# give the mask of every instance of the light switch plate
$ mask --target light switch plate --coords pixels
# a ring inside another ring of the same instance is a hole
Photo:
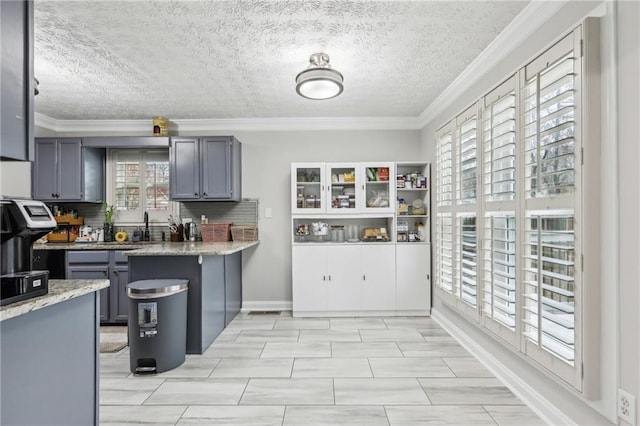
[[[272,208],[265,208],[265,218],[272,218]]]

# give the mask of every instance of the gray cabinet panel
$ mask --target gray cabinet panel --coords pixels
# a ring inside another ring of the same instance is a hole
[[[99,136],[97,137],[82,137],[83,147],[114,148],[169,148],[169,137],[147,136]]]
[[[229,324],[241,310],[242,296],[242,252],[238,252],[233,254],[224,256],[225,278],[225,327]]]
[[[0,84],[1,88],[0,97],[0,157],[17,160],[31,160],[33,155],[33,14],[33,1],[0,1],[0,49],[1,73]]]
[[[79,250],[77,251],[69,251],[67,255],[68,264],[83,263],[103,263],[108,266],[110,259],[110,250]]]
[[[57,139],[39,139],[35,146],[35,161],[33,169],[33,198],[40,200],[55,200],[58,188],[57,179]]]
[[[203,149],[202,164],[203,198],[210,199],[229,199],[231,196],[231,182],[232,178],[231,167],[231,143],[228,138],[204,138],[201,145]]]
[[[1,396],[0,425],[99,425],[99,388],[98,374],[99,366],[99,338],[96,311],[96,292],[52,305],[2,322],[2,332],[0,336],[0,380]]]
[[[84,250],[72,250],[67,252],[67,279],[110,279],[110,287],[100,290],[100,321],[106,323],[126,323],[128,316],[128,299],[126,295],[126,286],[129,282],[128,263],[122,261],[124,257],[121,250],[98,250],[94,251]]]
[[[82,165],[79,175],[82,183],[81,196],[84,201],[101,202],[105,200],[106,187],[105,182],[106,153],[104,149],[96,148],[85,148],[83,140],[81,153]]]
[[[195,200],[200,198],[200,177],[199,144],[198,138],[171,138],[170,161],[170,190],[172,199],[181,200]]]
[[[35,161],[33,167],[32,198],[44,201],[71,201],[100,202],[104,200],[105,185],[104,181],[105,167],[105,150],[101,148],[83,148],[81,138],[37,138],[35,144]]]
[[[69,266],[67,269],[67,279],[104,279],[109,277],[109,269],[108,265],[92,265],[88,266]],[[109,320],[110,302],[109,292],[111,287],[108,287],[100,290],[100,321],[105,321]]]
[[[171,199],[179,201],[241,201],[241,143],[233,137],[229,136],[220,137],[206,137],[190,138],[172,137],[170,153],[171,181]]]
[[[82,172],[81,143],[80,139],[58,139],[58,189],[59,199],[64,200],[76,200],[80,201],[82,198]]]
[[[127,322],[128,318],[128,297],[126,293],[126,287],[129,282],[128,265],[118,265],[113,267],[111,280],[113,288],[110,295],[115,298],[116,302],[111,304],[111,317],[114,322]]]

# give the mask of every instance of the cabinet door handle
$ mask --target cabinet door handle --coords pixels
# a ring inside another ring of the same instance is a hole
[[[326,277],[327,276],[323,275],[323,281],[326,281]]]
[[[108,273],[105,269],[103,272],[104,277],[106,278],[108,277]]]
[[[365,186],[363,183],[362,188],[362,190],[365,190]]]
[[[331,277],[329,274],[328,279],[330,281],[331,281]]]
[[[55,198],[56,194],[54,193],[51,194],[52,198]]]
[[[113,272],[115,276],[118,276],[118,272],[119,271],[115,270]]]
[[[363,275],[363,281],[366,281],[366,275]]]
[[[198,193],[194,193],[195,196],[198,196]]]

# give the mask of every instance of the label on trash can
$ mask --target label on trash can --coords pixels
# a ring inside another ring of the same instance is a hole
[[[139,334],[140,337],[152,337],[157,335],[157,302],[153,302],[149,303],[138,303],[138,324],[140,329]]]

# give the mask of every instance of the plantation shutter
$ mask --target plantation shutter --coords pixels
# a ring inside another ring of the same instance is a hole
[[[524,352],[572,383],[576,381],[576,367],[581,361],[576,336],[577,307],[580,296],[580,278],[576,263],[580,250],[575,226],[579,214],[580,174],[576,153],[580,152],[580,134],[575,118],[580,116],[579,94],[581,65],[579,54],[579,38],[572,33],[524,68],[521,74],[522,121],[524,142],[524,231],[522,273],[523,292],[522,317],[522,333]]]

